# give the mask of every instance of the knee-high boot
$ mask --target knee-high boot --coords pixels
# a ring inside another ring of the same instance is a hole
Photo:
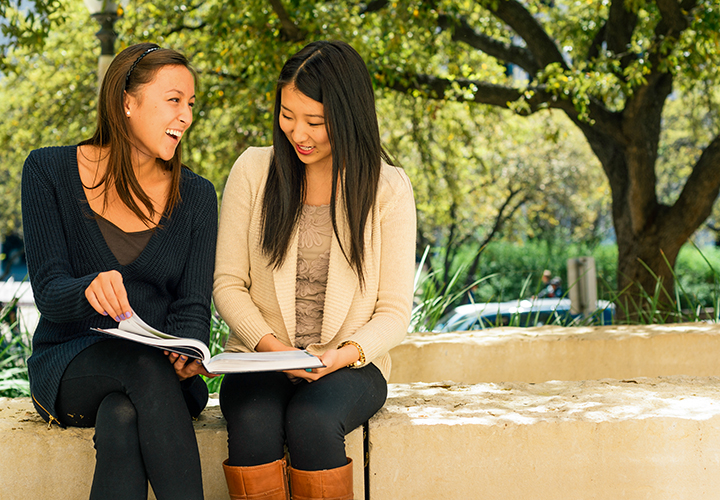
[[[289,467],[290,484],[292,495],[292,500],[316,500],[320,499],[331,500],[353,500],[353,483],[352,460],[348,457],[348,463],[344,466],[332,469],[316,471],[307,471],[299,470]]]
[[[270,463],[253,466],[227,466],[228,459],[223,462],[223,467],[231,500],[289,500],[287,471],[285,459],[281,459]]]

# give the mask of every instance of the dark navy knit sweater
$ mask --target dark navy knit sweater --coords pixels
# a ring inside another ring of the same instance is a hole
[[[24,166],[22,180],[22,210],[27,263],[35,301],[41,316],[33,337],[33,353],[28,362],[30,385],[35,406],[47,421],[49,414],[56,418],[55,402],[61,377],[70,361],[81,351],[93,343],[108,338],[91,331],[91,327],[112,328],[118,324],[112,319],[94,312],[83,292],[101,271],[116,270],[122,274],[130,305],[141,318],[154,327],[173,335],[197,338],[207,343],[209,338],[210,307],[217,226],[217,197],[212,183],[184,168],[180,184],[181,201],[168,218],[166,213],[141,255],[127,267],[120,265],[107,245],[97,223],[91,214],[79,175],[76,146],[39,149],[29,154]]]

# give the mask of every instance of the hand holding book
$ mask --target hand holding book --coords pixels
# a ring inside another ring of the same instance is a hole
[[[303,350],[298,350],[267,352],[251,352],[247,353],[225,352],[211,357],[207,345],[196,339],[178,337],[164,333],[145,323],[137,314],[133,313],[129,319],[121,321],[116,329],[93,329],[100,332],[117,337],[142,343],[181,355],[200,360],[207,371],[213,374],[270,371],[280,371],[311,368],[320,368],[324,366],[320,359]]]

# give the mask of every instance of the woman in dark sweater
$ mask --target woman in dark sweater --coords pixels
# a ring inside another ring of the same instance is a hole
[[[177,52],[146,43],[128,47],[113,60],[104,79],[99,99],[97,128],[93,137],[77,146],[49,148],[32,151],[25,163],[22,182],[23,225],[30,278],[41,318],[33,337],[33,353],[28,362],[33,403],[44,420],[64,426],[95,427],[96,466],[90,498],[147,499],[148,479],[158,499],[199,499],[203,497],[199,455],[190,416],[197,416],[207,403],[207,388],[198,374],[202,369],[199,362],[128,341],[103,336],[90,328],[110,328],[135,313],[153,326],[168,333],[208,341],[212,279],[217,223],[217,201],[213,185],[182,166],[180,140],[192,122],[195,76],[186,58]]]

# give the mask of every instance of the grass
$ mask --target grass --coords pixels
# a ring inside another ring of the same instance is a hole
[[[701,250],[693,242],[692,247],[706,264],[711,282],[707,283],[702,297],[690,291],[684,281],[673,268],[663,254],[663,258],[671,273],[675,284],[674,291],[669,291],[664,285],[662,279],[643,262],[639,262],[653,277],[655,281],[655,288],[650,292],[638,286],[630,285],[617,293],[613,300],[620,309],[624,317],[623,324],[659,324],[708,321],[718,322],[720,313],[720,275],[714,266]],[[632,289],[636,294],[629,293]]]
[[[464,274],[466,264],[461,265],[446,282],[441,270],[424,271],[430,249],[426,247],[417,269],[414,281],[414,292],[416,299],[412,310],[409,331],[428,332],[433,330],[448,309],[466,296],[471,296],[471,290],[493,276],[487,276],[477,280],[469,285],[462,286],[460,279]]]
[[[607,278],[608,271],[613,270],[608,263],[614,252],[606,249],[596,252],[602,254],[602,262],[598,262],[599,296],[616,305],[615,323],[620,317],[622,324],[661,324],[683,322],[720,321],[720,250],[713,248],[700,249],[692,243],[683,249],[678,257],[675,269],[665,260],[673,275],[675,287],[672,292],[665,287],[661,278],[642,262],[638,262],[654,276],[656,285],[649,292],[634,284],[619,291],[615,289],[615,277]],[[497,264],[497,248],[484,257],[492,263],[482,264],[481,269],[496,269],[497,272],[485,275],[468,286],[462,286],[466,265],[461,256],[450,268],[455,270],[448,281],[437,271],[417,272],[415,286],[416,292],[410,331],[430,332],[447,319],[448,313],[462,303],[481,303],[504,302],[508,290],[512,289],[511,301],[534,300],[530,294],[537,295],[538,286],[533,286],[543,269],[548,267],[540,249],[529,247],[526,255],[520,255],[515,248],[508,259],[525,269],[524,277],[516,270],[508,271],[516,282],[512,287],[507,284],[509,277],[502,274],[508,269]],[[478,318],[476,329],[504,326],[534,326],[538,324],[568,326],[607,325],[603,308],[587,316],[570,318],[565,313],[553,311],[549,314],[535,311]],[[430,252],[426,249],[419,267],[423,268]],[[573,284],[564,287],[566,297]],[[498,283],[505,283],[500,289]]]

